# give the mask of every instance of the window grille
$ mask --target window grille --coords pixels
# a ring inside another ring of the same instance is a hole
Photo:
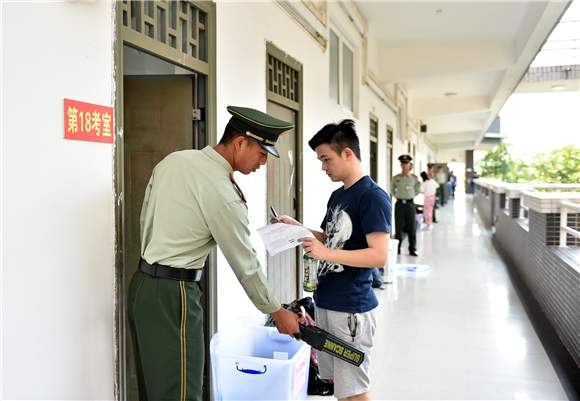
[[[208,12],[195,2],[191,1],[175,1],[123,0],[121,5],[122,13],[123,35],[124,41],[136,46],[154,50],[161,55],[182,64],[197,67],[201,64],[208,64]]]
[[[527,82],[556,81],[559,80],[571,80],[580,79],[580,65],[569,65],[565,66],[546,66],[529,68],[522,81]]]
[[[299,71],[293,68],[276,57],[272,54],[268,54],[268,89],[269,91],[293,102],[299,103]]]

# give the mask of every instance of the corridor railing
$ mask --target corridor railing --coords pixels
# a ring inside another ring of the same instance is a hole
[[[568,241],[567,240],[568,234],[580,240],[580,231],[576,229],[572,228],[568,226],[568,211],[573,212],[580,213],[580,204],[575,203],[568,201],[561,201],[560,227],[560,246],[562,247],[567,246]]]
[[[474,203],[479,217],[491,234],[494,245],[506,263],[508,269],[518,277],[538,305],[538,313],[543,314],[574,361],[580,368],[580,318],[578,314],[578,290],[580,283],[580,184],[512,184],[490,179],[480,179],[475,181]]]

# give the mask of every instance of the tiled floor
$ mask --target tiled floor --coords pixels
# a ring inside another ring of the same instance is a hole
[[[567,399],[548,358],[510,282],[505,266],[491,244],[490,236],[476,220],[471,198],[460,197],[437,211],[438,222],[433,230],[418,232],[418,259],[405,256],[407,243],[403,244],[402,262],[413,262],[430,265],[428,273],[398,273],[393,283],[377,293],[380,300],[378,326],[372,366],[372,393],[375,400],[409,399],[496,400],[561,400]],[[318,399],[329,399],[332,397],[311,397]]]

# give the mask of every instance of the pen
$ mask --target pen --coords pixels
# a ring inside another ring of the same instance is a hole
[[[270,205],[270,210],[274,219],[278,220],[278,215],[275,209],[271,206]]]

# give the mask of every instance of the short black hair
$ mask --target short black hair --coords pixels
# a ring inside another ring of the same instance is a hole
[[[235,128],[232,124],[228,123],[224,131],[224,133],[221,139],[220,140],[219,144],[226,144],[230,142],[234,139],[238,137],[243,135],[240,131]]]
[[[339,155],[347,147],[351,149],[359,160],[361,159],[360,152],[359,140],[355,130],[355,124],[353,120],[349,119],[346,119],[339,122],[338,124],[334,123],[327,124],[320,130],[309,140],[308,144],[313,151],[319,146],[323,144],[329,144]]]
[[[428,175],[424,170],[420,175],[423,180],[423,181],[427,181],[429,180],[429,176]]]

